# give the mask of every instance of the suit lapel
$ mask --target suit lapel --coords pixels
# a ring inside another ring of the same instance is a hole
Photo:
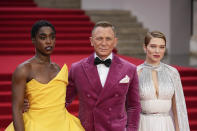
[[[102,89],[102,87],[98,73],[96,66],[94,64],[94,54],[93,54],[89,57],[88,57],[87,61],[85,61],[82,65],[86,74],[87,77],[91,85],[96,92],[98,94],[99,94],[101,89]]]
[[[118,83],[123,74],[122,73],[123,68],[121,67],[123,66],[119,58],[115,55],[113,55],[112,65],[111,63],[110,67],[107,78],[106,77],[106,81],[104,87],[101,92],[100,95],[99,99],[102,99],[105,93],[107,93],[106,89],[107,90],[109,90],[109,89],[114,87],[116,83],[117,84]]]
[[[113,58],[111,66],[109,70],[107,78],[105,83],[104,88],[113,87],[117,82],[121,76],[121,69],[122,65],[118,57],[114,55],[114,58]]]

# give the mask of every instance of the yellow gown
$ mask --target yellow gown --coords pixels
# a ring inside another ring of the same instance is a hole
[[[67,67],[65,64],[60,71],[56,76],[56,77],[46,84],[43,84],[33,79],[26,84],[26,97],[28,98],[30,105],[28,112],[23,113],[23,117],[25,129],[25,131],[84,131],[79,119],[69,113],[65,107],[66,89],[66,87],[68,83],[68,72]],[[11,123],[6,129],[5,131],[14,131],[13,123]]]

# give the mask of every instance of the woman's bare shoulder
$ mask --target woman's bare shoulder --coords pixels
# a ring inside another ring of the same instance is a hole
[[[30,73],[32,68],[32,64],[31,60],[27,60],[17,66],[13,74],[13,76],[19,77],[22,76],[26,76],[27,77],[29,73]]]

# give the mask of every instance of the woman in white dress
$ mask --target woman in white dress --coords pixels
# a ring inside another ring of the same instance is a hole
[[[160,61],[163,57],[166,49],[166,39],[163,33],[156,31],[154,31],[146,34],[144,45],[144,50],[146,54],[146,58],[144,63],[138,66],[137,71],[138,69],[139,83],[140,87],[141,109],[142,107],[140,118],[139,131],[190,131],[189,126],[186,105],[181,82],[179,74],[177,70],[173,67],[165,64]]]

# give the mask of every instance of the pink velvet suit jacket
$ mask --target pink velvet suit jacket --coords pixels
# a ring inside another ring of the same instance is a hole
[[[91,56],[73,64],[72,65],[69,74],[68,81],[69,79],[69,84],[67,88],[67,93],[66,104],[69,105],[72,101],[76,95],[78,95],[79,103],[79,118],[82,124],[86,131],[137,131],[138,129],[139,118],[141,109],[140,106],[140,101],[138,87],[138,79],[136,70],[136,66],[124,60],[113,54],[112,64],[111,64],[104,88],[102,87],[98,73],[97,68],[94,64],[94,53]],[[130,79],[128,83],[120,83],[120,80],[124,78],[127,75]]]

